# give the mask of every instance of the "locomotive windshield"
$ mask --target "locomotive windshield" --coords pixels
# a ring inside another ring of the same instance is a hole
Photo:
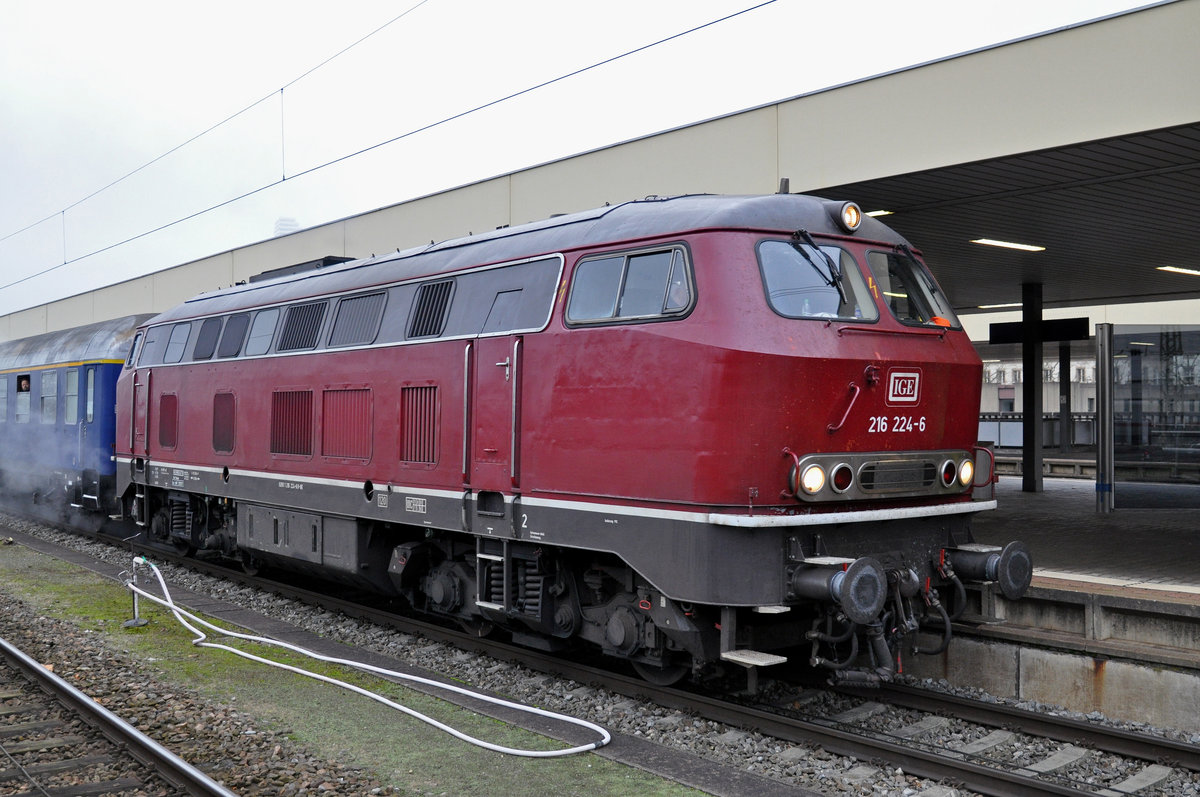
[[[786,317],[874,321],[878,318],[878,311],[868,292],[861,273],[850,252],[835,246],[822,246],[819,251],[805,243],[796,241],[769,240],[759,243],[758,255],[769,303],[776,312]]]
[[[953,311],[949,302],[927,271],[909,251],[875,252],[868,253],[868,265],[884,301],[897,319],[903,324],[959,328],[960,324]]]

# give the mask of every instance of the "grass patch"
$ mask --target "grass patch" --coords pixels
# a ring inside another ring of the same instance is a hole
[[[102,634],[111,646],[153,666],[166,682],[230,704],[257,717],[262,724],[284,732],[314,754],[372,771],[383,781],[414,793],[473,795],[517,794],[574,795],[681,795],[698,793],[656,776],[588,754],[552,759],[517,758],[471,746],[418,720],[337,687],[240,658],[228,652],[194,647],[191,635],[164,608],[143,599],[139,613],[150,622],[141,628],[127,629],[121,625],[132,616],[131,594],[122,586],[76,566],[16,545],[0,546],[0,582],[2,589],[30,604],[46,615]],[[312,660],[289,651],[209,636],[213,640],[269,658],[363,686],[468,734],[502,746],[526,749],[555,749],[564,745],[357,670]]]

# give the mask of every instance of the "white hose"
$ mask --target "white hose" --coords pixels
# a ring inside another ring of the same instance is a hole
[[[132,579],[125,584],[132,592],[169,609],[181,625],[196,635],[192,645],[224,650],[247,659],[289,671],[353,691],[440,729],[468,743],[490,750],[516,756],[543,758],[567,756],[599,748],[612,741],[609,732],[599,725],[577,718],[511,702],[456,686],[349,660],[326,656],[279,640],[238,633],[212,624],[176,605],[158,568],[142,556],[133,559],[135,571],[140,563],[149,566],[159,582],[164,596],[160,597],[141,589]],[[317,660],[450,691],[496,705],[589,728],[602,736],[600,741],[567,749],[551,750],[523,750],[496,745],[468,735],[416,711],[363,688],[326,676],[263,658],[229,646],[206,641],[207,635],[187,621],[190,620],[221,635],[287,649]]]

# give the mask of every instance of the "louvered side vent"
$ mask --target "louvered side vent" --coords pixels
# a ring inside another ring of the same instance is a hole
[[[401,391],[402,434],[401,447],[401,461],[411,463],[432,464],[436,462],[437,416],[437,386],[420,386],[418,387],[403,387]]]
[[[447,280],[439,282],[424,284],[419,289],[408,331],[408,338],[430,337],[440,334],[444,326],[446,314],[453,286],[453,281]]]
[[[311,456],[313,419],[312,412],[312,391],[277,391],[272,394],[271,436],[271,453]]]
[[[371,391],[367,389],[340,389],[323,391],[323,424],[322,455],[328,457],[368,460],[371,455]]]
[[[159,444],[164,448],[173,449],[177,446],[178,424],[178,401],[177,396],[170,394],[165,394],[160,397],[159,410]]]
[[[287,309],[284,326],[277,349],[279,352],[312,349],[316,346],[327,302],[322,301],[308,304],[292,306]]]
[[[383,308],[386,294],[379,293],[369,295],[344,298],[339,301],[337,311],[328,345],[334,347],[367,344],[372,342],[375,338]]]

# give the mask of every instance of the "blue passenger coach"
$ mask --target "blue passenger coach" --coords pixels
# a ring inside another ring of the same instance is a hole
[[[12,499],[106,511],[110,504],[115,478],[115,384],[138,325],[151,316],[137,315],[6,342],[0,344],[0,487]]]

